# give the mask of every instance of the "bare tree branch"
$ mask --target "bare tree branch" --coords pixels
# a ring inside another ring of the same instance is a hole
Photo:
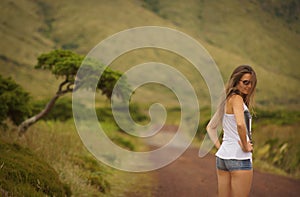
[[[57,94],[48,102],[48,103],[42,111],[36,115],[26,120],[21,123],[18,129],[19,135],[23,135],[27,131],[28,127],[35,123],[43,117],[48,114],[53,107],[56,101],[61,95]]]

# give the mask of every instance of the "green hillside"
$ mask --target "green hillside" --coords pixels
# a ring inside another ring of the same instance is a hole
[[[46,71],[33,69],[40,54],[56,49],[69,49],[84,56],[102,40],[120,31],[139,26],[161,26],[176,29],[190,35],[205,47],[217,64],[225,81],[236,66],[242,64],[251,64],[258,74],[257,99],[257,114],[253,127],[254,132],[255,150],[254,168],[296,178],[300,177],[299,121],[300,117],[300,93],[299,89],[300,75],[300,4],[298,0],[253,0],[249,1],[235,0],[91,0],[84,1],[78,0],[62,1],[58,0],[1,0],[0,5],[0,74],[6,77],[10,76],[27,91],[31,94],[34,100],[40,100],[37,104],[42,104],[55,94],[60,81]],[[36,155],[54,168],[62,182],[70,187],[74,196],[122,196],[135,190],[146,196],[152,196],[150,188],[157,183],[157,179],[146,174],[136,174],[119,171],[96,161],[84,147],[78,134],[73,120],[60,121],[49,119],[39,122],[30,128],[24,139],[16,137],[15,127],[10,128],[9,132],[3,132],[0,127],[0,137],[30,149]],[[205,133],[205,125],[210,116],[210,100],[208,88],[202,78],[187,60],[166,50],[146,48],[132,51],[117,58],[110,66],[114,69],[125,71],[136,65],[147,62],[160,62],[173,66],[186,76],[194,87],[199,97],[202,118],[199,127],[199,133]],[[176,124],[180,118],[177,98],[170,90],[158,85],[145,85],[135,91],[131,101],[140,104],[135,106],[147,111],[150,103],[159,102],[170,108],[168,115],[168,124]],[[101,116],[105,130],[113,141],[119,145],[138,151],[146,151],[147,147],[137,139],[118,131],[119,129],[112,121],[112,114],[104,97],[99,96],[97,106],[106,106],[98,110]],[[61,106],[71,101],[69,94]],[[61,107],[60,111],[68,109]],[[289,154],[285,154],[288,149]]]
[[[297,12],[298,20],[294,20],[288,23],[281,17],[264,10],[262,6],[267,6],[271,7],[272,4],[266,5],[262,5],[257,1],[239,1],[235,0],[225,1],[187,1],[189,2],[168,0],[166,1],[159,1],[159,5],[155,5],[155,12],[162,17],[195,36],[206,47],[216,61],[221,70],[227,78],[232,70],[237,64],[248,63],[254,66],[258,73],[259,81],[257,94],[259,103],[266,105],[273,103],[282,105],[299,104],[298,99],[299,93],[297,86],[299,84],[300,68],[298,65],[300,48],[299,43],[299,2]]]
[[[271,4],[274,8],[264,5],[258,1],[242,1],[237,0],[221,1],[203,1],[199,0],[179,1],[168,0],[164,1],[123,1],[119,0],[109,1],[90,0],[85,2],[74,0],[66,2],[60,1],[11,1],[5,0],[0,3],[1,8],[0,31],[1,37],[0,66],[2,75],[11,76],[20,83],[36,97],[48,97],[55,91],[56,83],[52,82],[56,79],[42,72],[32,71],[36,58],[40,53],[56,48],[70,49],[82,54],[87,54],[94,46],[107,37],[122,30],[138,26],[151,25],[164,26],[176,29],[188,34],[199,41],[208,51],[216,61],[226,81],[229,74],[236,65],[247,63],[252,65],[257,71],[259,79],[257,101],[258,105],[286,108],[299,107],[299,93],[298,89],[300,70],[298,65],[299,55],[299,25],[298,12],[291,14],[272,12],[279,5]],[[185,62],[178,57],[173,59],[174,54],[151,50],[143,50],[131,53],[115,61],[119,65],[111,65],[120,70],[125,70],[129,67],[148,60],[157,60],[176,66],[185,68]],[[208,93],[204,82],[197,84],[197,79],[191,79],[204,92],[205,100]],[[193,76],[193,69],[185,69],[186,76]],[[140,95],[136,93],[137,100],[146,101]],[[144,94],[151,95],[148,88],[144,88]],[[287,23],[288,17],[292,18]]]

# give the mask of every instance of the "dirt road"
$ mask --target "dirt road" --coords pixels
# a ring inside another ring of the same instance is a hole
[[[158,185],[155,189],[154,194],[155,196],[164,197],[184,197],[217,196],[217,179],[215,169],[215,159],[214,155],[208,155],[203,158],[198,158],[198,149],[194,148],[189,148],[180,158],[171,164],[163,168],[153,172],[153,175],[157,177]],[[293,197],[300,196],[300,180],[296,180],[280,176],[263,173],[254,170],[254,175],[252,188],[250,196],[255,197],[279,197],[286,196]]]
[[[215,156],[210,154],[202,158],[198,157],[198,148],[191,147],[186,150],[184,154],[175,161],[167,166],[149,173],[149,175],[155,177],[157,185],[152,188],[148,188],[153,192],[151,196],[164,197],[186,197],[213,196],[217,196],[217,179],[215,167]],[[250,196],[253,197],[280,197],[284,196],[293,197],[300,196],[300,180],[296,180],[280,176],[259,172],[254,169],[254,174],[252,188]],[[130,196],[143,196],[143,194],[139,194],[132,192]],[[156,142],[160,140],[156,140]]]

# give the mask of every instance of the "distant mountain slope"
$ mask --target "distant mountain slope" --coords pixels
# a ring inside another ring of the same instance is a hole
[[[129,1],[117,0],[113,1],[105,0],[94,0],[82,1],[78,0],[62,1],[55,0],[35,1],[30,0],[16,1],[3,0],[0,4],[1,11],[0,18],[0,74],[13,77],[35,96],[42,97],[49,96],[56,88],[55,78],[42,72],[32,71],[36,58],[40,53],[56,48],[70,49],[82,54],[87,54],[94,46],[107,37],[122,30],[138,26],[151,25],[164,26],[177,29],[186,33],[193,37],[203,44],[216,61],[226,81],[233,68],[239,64],[249,63],[257,70],[259,79],[257,99],[259,105],[291,108],[299,105],[300,92],[298,87],[300,80],[300,69],[299,64],[300,56],[300,34],[298,30],[297,11],[292,14],[293,21],[288,23],[286,17],[277,17],[278,13],[274,11],[277,5],[273,8],[267,9],[257,1],[244,1],[236,0],[216,1],[194,0],[181,1],[177,0],[152,1],[140,0]],[[123,70],[146,60],[160,60],[179,67],[185,65],[184,60],[179,61],[170,54],[148,50],[144,50],[122,57],[114,63],[117,69]],[[143,94],[137,94],[136,97],[147,103],[146,94],[151,101],[151,93],[149,89],[145,89]],[[207,93],[203,80],[197,88],[202,88]],[[185,70],[187,75],[192,76],[193,70]],[[192,79],[196,84],[198,79]]]
[[[300,33],[290,28],[290,25],[280,18],[278,18],[275,14],[264,11],[260,6],[267,7],[266,3],[262,5],[258,4],[262,1],[242,1],[238,0],[208,1],[195,0],[187,1],[180,1],[167,0],[163,1],[159,1],[158,5],[155,5],[156,13],[167,20],[172,22],[183,29],[192,30],[198,34],[200,38],[208,43],[217,47],[236,54],[257,64],[275,73],[285,74],[290,77],[300,79],[300,67],[295,66],[299,62],[300,44],[299,46],[300,37]],[[300,19],[294,19],[296,24],[300,27]],[[297,4],[300,12],[300,3]],[[273,8],[269,8],[270,12]]]

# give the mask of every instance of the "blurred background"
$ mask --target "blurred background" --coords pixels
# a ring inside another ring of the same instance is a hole
[[[62,79],[45,70],[35,68],[38,56],[56,49],[68,50],[84,56],[102,40],[120,31],[139,26],[160,26],[172,28],[184,32],[202,44],[218,65],[223,78],[226,83],[233,69],[240,64],[250,64],[256,71],[258,79],[253,127],[255,148],[254,157],[254,169],[296,179],[300,179],[300,135],[298,131],[300,116],[299,86],[300,78],[300,2],[296,0],[252,0],[248,1],[238,0],[222,0],[218,1],[198,0],[91,0],[84,1],[76,0],[61,1],[55,0],[1,0],[0,5],[0,73],[2,77],[0,86],[0,107],[2,126],[0,130],[1,142],[0,169],[0,192],[20,196],[27,194],[41,195],[106,196],[124,196],[132,190],[140,191],[147,196],[152,196],[148,186],[157,184],[155,178],[146,173],[136,175],[115,170],[97,161],[84,147],[76,131],[72,115],[72,97],[71,93],[60,98],[48,115],[28,129],[24,137],[17,137],[17,127],[22,121],[39,112],[55,94]],[[205,134],[205,127],[211,116],[209,91],[201,75],[197,76],[191,64],[182,57],[165,50],[148,48],[131,51],[117,58],[110,66],[113,70],[124,72],[136,65],[152,61],[160,62],[173,66],[185,75],[193,85],[197,93],[201,115],[197,136],[194,144],[199,144]],[[131,112],[134,120],[144,125],[149,121],[148,112],[149,106],[155,102],[160,102],[166,107],[168,114],[166,125],[178,126],[180,119],[180,107],[176,97],[169,89],[158,85],[145,85],[137,89],[131,100]],[[120,130],[113,119],[110,107],[110,100],[98,93],[96,110],[108,136],[117,144],[129,150],[138,151],[148,150],[147,145]],[[21,119],[13,122],[11,115],[4,113],[4,108],[15,107],[26,100],[26,115],[18,116],[19,111],[13,114]],[[10,96],[7,92],[9,83],[22,88]],[[8,99],[11,104],[6,106]],[[19,101],[13,102],[16,97]],[[126,181],[130,177],[131,181]]]

